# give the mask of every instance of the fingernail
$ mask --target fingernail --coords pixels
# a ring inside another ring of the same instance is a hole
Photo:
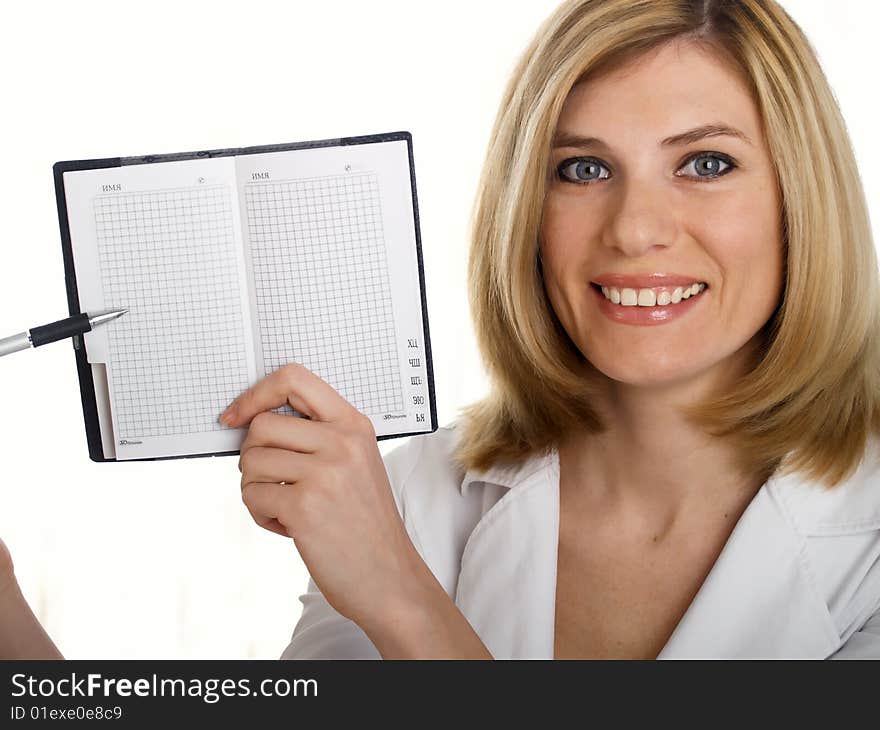
[[[235,420],[235,409],[233,406],[229,406],[221,415],[219,421],[225,425],[230,426]]]

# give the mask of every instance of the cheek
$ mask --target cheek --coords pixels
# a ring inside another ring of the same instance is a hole
[[[784,257],[781,229],[781,213],[772,190],[764,187],[756,187],[753,191],[721,200],[697,216],[695,211],[690,220],[696,222],[691,234],[703,244],[717,264],[721,287],[718,292],[725,305],[724,311],[737,314],[737,318],[754,320],[770,314],[777,304],[783,283]],[[752,306],[743,309],[742,302],[751,302]]]
[[[542,262],[544,286],[552,308],[566,329],[570,331],[575,319],[575,312],[579,306],[578,302],[572,301],[570,297],[573,290],[570,281],[583,267],[581,262],[584,256],[584,242],[588,240],[588,235],[583,229],[583,216],[572,215],[570,209],[545,201],[539,240]]]
[[[573,267],[577,269],[579,260],[583,258],[587,243],[597,234],[590,228],[589,221],[596,219],[584,211],[582,206],[574,205],[571,200],[551,192],[545,200],[540,231],[540,244],[545,273],[560,280],[566,273],[570,273]]]

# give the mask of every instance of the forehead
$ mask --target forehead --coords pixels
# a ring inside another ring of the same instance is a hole
[[[739,75],[724,62],[709,51],[691,44],[669,43],[642,56],[625,65],[579,83],[569,92],[558,125],[560,130],[625,142],[646,138],[654,143],[659,139],[707,122],[722,121],[741,130],[753,140],[761,139],[761,125],[759,113],[747,87]]]

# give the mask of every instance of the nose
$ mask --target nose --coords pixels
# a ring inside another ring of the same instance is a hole
[[[670,246],[674,240],[676,228],[673,203],[669,198],[668,193],[655,183],[630,179],[617,189],[618,200],[616,206],[612,205],[609,219],[603,237],[607,246],[617,249],[627,257],[636,258],[658,252]]]

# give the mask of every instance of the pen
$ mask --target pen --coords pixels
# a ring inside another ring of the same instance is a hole
[[[82,313],[42,326],[35,327],[10,337],[0,339],[0,356],[32,347],[37,347],[52,342],[88,332],[95,327],[108,322],[126,313],[128,309],[99,311],[92,314]]]

